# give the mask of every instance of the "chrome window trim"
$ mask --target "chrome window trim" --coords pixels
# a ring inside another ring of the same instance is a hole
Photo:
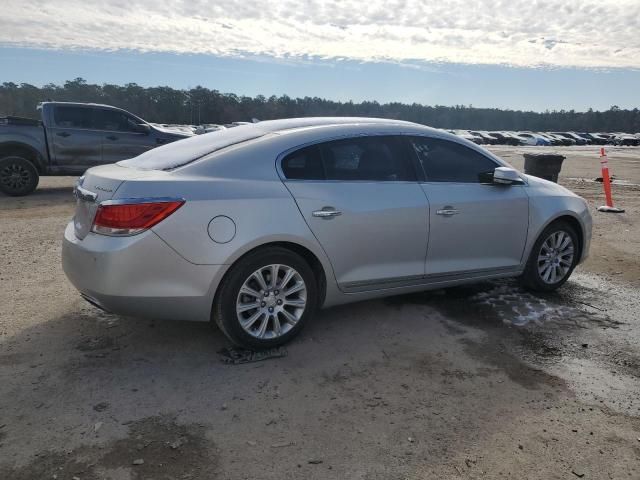
[[[390,184],[415,184],[420,182],[418,181],[409,181],[387,180],[328,180],[324,180],[316,179],[318,180],[300,179],[284,179],[283,182],[288,183],[297,183],[301,182],[312,183],[320,183],[324,184],[329,183],[362,183],[360,184],[370,183],[381,184],[379,183]]]
[[[525,180],[521,178],[521,182],[507,185],[503,184],[492,183],[474,182],[450,182],[428,181],[420,181],[419,183],[422,185],[440,185],[444,184],[453,185],[480,185],[490,187],[494,186],[503,187],[521,187],[528,186],[528,184]]]

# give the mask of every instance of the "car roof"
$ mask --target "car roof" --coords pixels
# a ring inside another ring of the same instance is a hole
[[[281,144],[289,143],[293,146],[332,137],[373,133],[385,133],[389,134],[410,133],[420,134],[447,139],[468,145],[475,145],[459,137],[440,130],[409,122],[399,120],[362,117],[306,117],[263,121],[199,135],[150,150],[133,159],[117,162],[121,165],[141,169],[172,170],[230,146],[239,144],[264,137],[279,137],[284,140]]]
[[[121,108],[110,105],[96,103],[78,102],[49,101],[41,102],[39,105],[58,105],[65,106],[88,107],[96,107],[112,109],[118,110],[122,110]]]
[[[95,103],[72,102],[50,101],[40,102],[37,108],[39,109],[46,105],[85,108],[98,108],[115,111],[122,112],[126,114],[131,115],[139,121],[144,123],[148,123],[138,116],[128,111],[118,107],[110,105]]]
[[[302,117],[298,118],[294,118],[271,120],[262,121],[247,125],[240,125],[243,127],[253,127],[265,133],[275,133],[304,128],[320,127],[325,126],[345,126],[350,125],[354,126],[370,124],[394,126],[395,125],[422,127],[424,126],[409,122],[400,120],[368,117]]]

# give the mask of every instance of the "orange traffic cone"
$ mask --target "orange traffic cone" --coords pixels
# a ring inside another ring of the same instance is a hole
[[[611,183],[609,174],[608,161],[605,151],[605,149],[603,146],[600,151],[600,159],[603,183],[606,205],[598,207],[598,211],[604,212],[615,213],[623,213],[624,209],[614,207],[612,198],[611,187]]]

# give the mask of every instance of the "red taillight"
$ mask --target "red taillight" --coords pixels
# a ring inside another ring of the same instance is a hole
[[[92,232],[108,235],[134,235],[139,233],[152,227],[169,216],[184,204],[184,200],[172,200],[170,201],[152,201],[124,203],[116,202],[105,202],[99,206],[92,227]]]

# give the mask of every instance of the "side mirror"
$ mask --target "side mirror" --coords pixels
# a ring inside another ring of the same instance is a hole
[[[514,169],[507,167],[498,167],[494,169],[493,182],[494,184],[505,185],[522,184],[523,182],[521,178],[519,173]]]
[[[150,134],[151,130],[151,127],[147,124],[138,124],[137,127],[139,133],[142,133],[146,135]]]

